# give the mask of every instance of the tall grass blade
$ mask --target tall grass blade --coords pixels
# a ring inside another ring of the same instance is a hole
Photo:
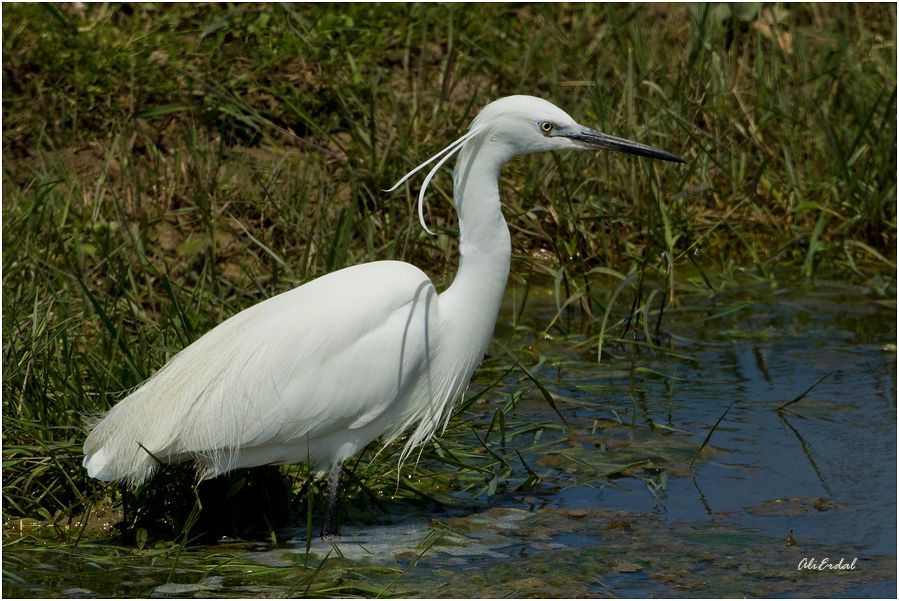
[[[738,401],[736,400],[730,403],[726,409],[716,421],[707,433],[701,444],[692,458],[689,465],[692,468],[696,460],[707,445],[715,431],[731,409]]]

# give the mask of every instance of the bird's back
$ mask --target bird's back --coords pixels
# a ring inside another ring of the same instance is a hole
[[[432,350],[438,341],[436,291],[425,274],[409,264],[385,260],[337,271],[248,308],[213,329],[179,353],[157,373],[116,406],[95,427],[85,443],[85,464],[91,476],[107,480],[143,481],[156,466],[150,454],[165,462],[194,458],[205,478],[244,465],[310,460],[319,466],[350,455],[381,434],[409,418],[408,398],[419,393]]]

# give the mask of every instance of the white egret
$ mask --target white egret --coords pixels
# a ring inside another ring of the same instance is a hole
[[[395,261],[372,262],[336,271],[243,310],[189,345],[95,424],[84,445],[84,466],[91,478],[140,484],[152,474],[158,462],[195,461],[200,479],[211,478],[238,468],[306,461],[321,474],[329,470],[329,497],[321,535],[336,534],[338,487],[343,462],[380,436],[385,446],[409,431],[400,462],[428,440],[448,420],[453,402],[462,395],[491,338],[506,285],[511,255],[510,234],[500,206],[498,179],[502,165],[516,155],[564,149],[606,149],[669,161],[684,162],[673,154],[586,128],[548,101],[528,96],[511,96],[489,103],[474,119],[467,133],[401,179],[392,189],[435,160],[419,194],[419,216],[426,187],[439,167],[457,152],[459,156],[454,172],[454,198],[461,232],[459,269],[451,285],[440,294],[426,274],[413,265]]]

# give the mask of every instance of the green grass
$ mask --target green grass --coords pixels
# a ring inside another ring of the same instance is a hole
[[[480,107],[499,96],[522,92],[549,98],[585,124],[680,154],[690,161],[682,167],[609,154],[529,157],[515,160],[503,171],[503,202],[513,235],[513,279],[546,274],[556,285],[559,319],[537,326],[562,337],[581,331],[601,360],[608,344],[639,331],[650,344],[656,326],[684,289],[721,290],[742,270],[775,282],[783,265],[811,279],[822,275],[861,282],[884,294],[894,289],[896,261],[896,8],[889,5],[792,5],[767,9],[728,6],[478,5],[56,5],[5,5],[3,27],[3,391],[4,510],[8,516],[40,517],[56,522],[113,499],[81,470],[82,414],[104,410],[197,336],[243,308],[329,271],[369,260],[395,258],[415,262],[444,284],[455,269],[456,241],[449,175],[437,176],[429,193],[428,223],[445,235],[434,238],[422,234],[413,209],[414,185],[391,195],[381,191],[464,129]],[[450,435],[428,452],[471,475],[473,488],[496,486],[496,475],[510,469],[508,456],[468,458]],[[478,435],[511,431],[508,411],[489,417]],[[359,482],[391,481],[390,454]],[[571,325],[564,308],[574,304],[594,319]]]

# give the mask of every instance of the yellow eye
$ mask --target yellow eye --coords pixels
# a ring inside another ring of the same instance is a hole
[[[551,122],[545,121],[544,121],[539,124],[540,129],[545,133],[548,133],[553,130],[554,126]]]

